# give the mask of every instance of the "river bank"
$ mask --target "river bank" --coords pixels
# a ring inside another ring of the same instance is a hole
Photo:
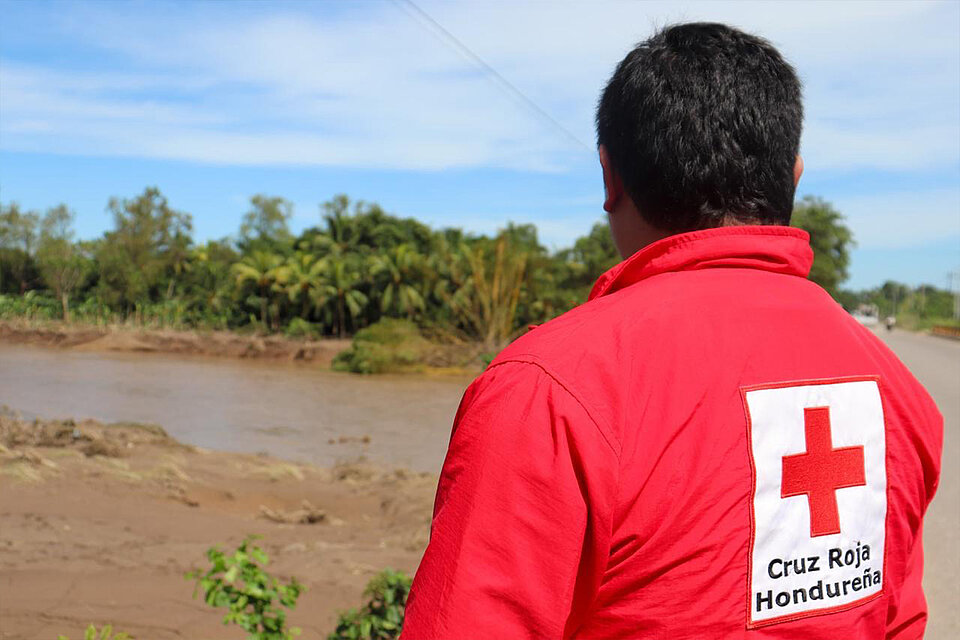
[[[351,340],[333,338],[318,340],[296,339],[275,335],[266,336],[225,331],[183,331],[168,329],[149,329],[119,325],[104,326],[20,320],[0,320],[0,341],[12,344],[26,344],[85,351],[159,353],[282,361],[291,360],[315,363],[328,368],[336,355],[350,346]]]
[[[474,375],[483,369],[489,357],[481,344],[458,339],[451,333],[441,339],[424,337],[413,322],[388,319],[364,329],[352,338],[299,338],[276,334],[263,334],[234,331],[160,329],[124,324],[101,325],[20,318],[0,319],[0,344],[43,346],[79,352],[158,354],[226,358],[249,361],[308,363],[319,368],[360,373],[408,373],[432,375]],[[336,363],[338,354],[353,356]]]
[[[140,638],[236,638],[243,634],[219,624],[222,615],[191,597],[193,587],[182,574],[204,564],[205,549],[215,544],[230,550],[249,533],[264,535],[261,545],[271,557],[270,571],[282,577],[294,576],[308,587],[290,620],[309,637],[323,637],[333,629],[338,610],[358,606],[363,587],[373,574],[386,567],[413,573],[426,544],[436,476],[352,461],[325,468],[265,456],[217,452],[181,444],[157,427],[129,423],[109,425],[93,421],[25,421],[9,414],[0,416],[0,550],[0,639],[80,637],[87,623],[109,623]]]

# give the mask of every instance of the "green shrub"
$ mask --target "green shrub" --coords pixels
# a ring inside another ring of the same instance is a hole
[[[284,331],[285,335],[292,338],[315,338],[319,333],[316,326],[312,323],[299,317],[295,317],[289,322]]]
[[[367,374],[372,373],[398,372],[415,370],[421,367],[431,351],[431,344],[423,336],[415,324],[408,320],[385,318],[372,325],[359,331],[354,337],[350,348],[338,354],[334,360],[333,366],[336,370]]]
[[[0,318],[7,319],[24,318],[28,320],[56,320],[60,318],[62,313],[59,301],[47,295],[39,293],[33,289],[20,296],[0,294]]]
[[[405,608],[412,581],[406,574],[388,569],[376,575],[367,585],[363,595],[369,598],[360,610],[351,610],[340,614],[336,630],[328,636],[328,640],[387,640],[397,638],[402,630]]]
[[[90,624],[85,631],[84,636],[84,640],[133,640],[133,637],[123,632],[113,635],[112,625],[106,625],[99,632],[93,624]],[[59,635],[57,640],[70,640],[65,636]]]
[[[286,629],[286,608],[292,610],[304,587],[293,578],[286,586],[262,569],[269,563],[268,556],[251,542],[259,536],[250,536],[243,541],[231,557],[215,547],[208,549],[207,556],[213,566],[204,573],[199,570],[186,574],[187,579],[196,580],[195,597],[201,588],[204,593],[204,600],[212,607],[229,609],[223,620],[223,624],[236,624],[249,633],[248,640],[290,640],[301,632],[298,628]]]

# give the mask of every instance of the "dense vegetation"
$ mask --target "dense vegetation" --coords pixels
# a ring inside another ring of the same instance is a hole
[[[74,241],[69,208],[60,205],[42,216],[11,203],[0,210],[0,294],[6,294],[0,313],[99,322],[128,322],[164,326],[233,329],[243,328],[300,335],[349,335],[385,317],[409,319],[434,332],[453,334],[497,347],[509,339],[518,327],[557,315],[583,299],[595,274],[616,262],[612,244],[601,225],[571,249],[551,255],[539,242],[533,225],[510,225],[494,237],[469,235],[458,229],[433,230],[417,220],[389,215],[379,207],[339,196],[322,205],[320,224],[295,235],[288,228],[292,205],[281,198],[254,196],[235,237],[196,243],[191,238],[191,216],[172,208],[160,191],[151,187],[133,199],[110,199],[114,228],[93,241]]]
[[[433,337],[456,337],[481,343],[486,350],[497,350],[527,324],[544,322],[583,301],[595,277],[618,261],[606,224],[598,223],[570,248],[552,253],[540,244],[535,226],[511,224],[492,237],[470,234],[454,228],[433,229],[416,220],[387,214],[380,206],[338,196],[322,205],[319,224],[295,235],[289,228],[293,205],[280,197],[253,196],[235,237],[198,243],[193,241],[191,215],[174,209],[157,188],[149,188],[135,198],[109,200],[114,227],[95,240],[77,241],[72,228],[74,215],[65,204],[41,213],[23,210],[15,203],[0,206],[0,317],[59,318],[94,323],[128,323],[160,327],[249,330],[301,336],[348,336],[385,318],[406,319]],[[848,306],[869,301],[888,300],[891,288],[897,288],[901,308],[917,294],[891,282],[876,292],[848,293],[838,289],[847,274],[852,236],[839,213],[826,201],[808,197],[797,204],[795,223],[811,232],[817,256],[811,277]],[[931,287],[921,287],[922,303],[909,307],[922,317],[953,314],[944,306],[949,294]]]

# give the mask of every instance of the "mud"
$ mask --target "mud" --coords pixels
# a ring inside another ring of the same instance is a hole
[[[387,567],[413,572],[426,544],[436,476],[386,468],[359,461],[323,468],[262,456],[209,451],[177,442],[158,426],[131,424],[109,425],[93,421],[26,421],[2,414],[0,428],[0,638],[55,638],[59,633],[78,639],[87,623],[110,624],[139,638],[238,638],[244,633],[221,625],[221,614],[192,597],[193,585],[183,577],[186,571],[204,566],[206,549],[215,544],[231,550],[249,533],[264,535],[261,545],[271,557],[270,571],[282,577],[294,576],[309,587],[289,621],[303,629],[305,637],[325,637],[334,627],[337,610],[359,605],[362,589],[373,573]]]

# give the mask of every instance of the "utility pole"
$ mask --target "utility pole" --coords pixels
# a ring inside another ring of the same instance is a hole
[[[948,289],[953,293],[954,301],[953,318],[956,320],[960,320],[960,270],[955,270],[948,273]]]

